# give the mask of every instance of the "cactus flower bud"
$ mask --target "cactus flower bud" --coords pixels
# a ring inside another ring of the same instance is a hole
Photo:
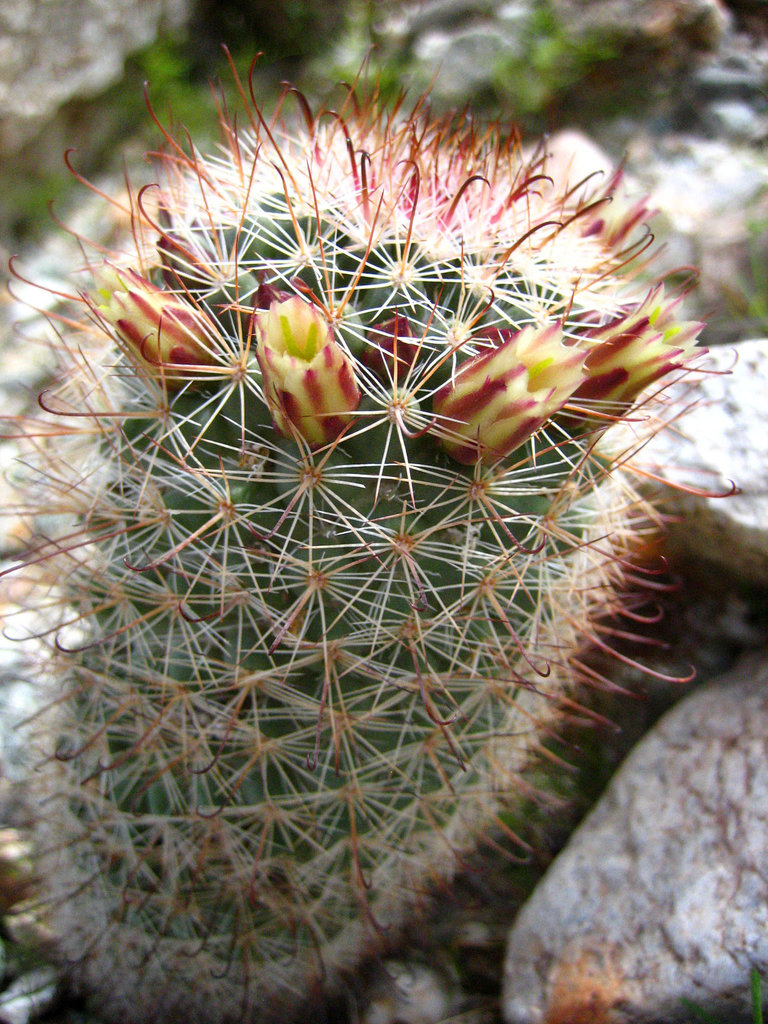
[[[682,367],[693,353],[697,336],[703,325],[695,321],[682,322],[675,320],[674,311],[680,300],[665,300],[663,286],[659,285],[650,291],[645,300],[607,323],[591,329],[587,337],[590,348],[585,361],[588,378],[574,393],[574,399],[611,403],[613,409],[620,411],[629,406],[644,389],[673,370]]]
[[[628,240],[636,228],[647,221],[654,212],[649,206],[645,197],[633,202],[627,192],[623,169],[619,169],[613,175],[605,187],[604,194],[606,201],[598,204],[594,211],[594,215],[585,220],[583,227],[584,236],[600,237],[607,245],[617,248]]]
[[[264,396],[277,429],[286,437],[294,437],[297,431],[309,444],[320,445],[334,440],[350,420],[360,401],[360,392],[354,376],[351,360],[333,338],[330,324],[310,303],[298,297],[291,297],[284,301],[274,301],[266,312],[255,312],[254,327],[257,340],[257,358],[262,372]]]
[[[105,322],[112,327],[133,359],[156,378],[162,379],[169,389],[178,389],[193,376],[193,368],[213,365],[214,360],[211,342],[216,333],[215,324],[206,314],[175,294],[161,289],[130,269],[117,269],[108,265],[99,277],[96,297],[104,301],[94,303],[96,310]]]
[[[170,289],[182,287],[192,289],[198,287],[201,281],[206,282],[210,281],[211,274],[203,259],[198,253],[191,251],[189,244],[184,240],[173,233],[169,231],[162,234],[157,243],[157,252],[160,262],[160,272],[165,286]]]
[[[366,349],[362,357],[362,362],[388,381],[398,380],[402,382],[417,359],[419,351],[419,344],[413,341],[414,334],[409,321],[404,315],[396,313],[392,318],[372,328],[367,335],[370,345]]]
[[[258,287],[253,300],[256,311],[263,310],[268,310],[273,303],[278,302],[284,302],[291,297],[291,292],[276,288],[273,284],[266,283],[264,271],[258,273]]]
[[[492,350],[481,352],[463,364],[452,381],[442,387],[434,396],[433,409],[438,418],[442,444],[452,457],[462,464],[493,462],[508,455],[526,441],[546,420],[561,408],[584,379],[583,365],[586,353],[563,346],[561,325],[552,325],[542,329],[529,326],[518,332],[507,329],[497,331],[498,346]]]

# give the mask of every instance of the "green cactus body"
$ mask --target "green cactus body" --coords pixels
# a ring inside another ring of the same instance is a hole
[[[520,789],[541,736],[571,705],[596,615],[621,607],[625,560],[647,520],[626,470],[598,453],[598,435],[628,410],[639,389],[689,362],[699,324],[669,328],[674,302],[634,282],[627,260],[643,246],[624,237],[640,216],[616,198],[609,232],[601,217],[618,178],[590,196],[549,181],[543,154],[524,159],[516,141],[415,113],[385,114],[350,97],[344,110],[295,125],[249,110],[250,127],[224,126],[225,147],[211,158],[170,145],[160,191],[133,199],[134,246],[104,263],[94,254],[77,304],[58,328],[63,374],[31,426],[29,491],[50,514],[37,547],[21,568],[39,602],[60,608],[50,639],[55,695],[39,723],[44,756],[35,784],[46,809],[38,837],[49,923],[74,976],[113,1020],[268,1020],[364,954],[444,877]],[[639,438],[653,417],[632,409]],[[590,370],[611,343],[609,370]],[[643,365],[646,337],[655,361]]]

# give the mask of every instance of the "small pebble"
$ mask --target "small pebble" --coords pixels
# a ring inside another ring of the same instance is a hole
[[[28,1024],[36,1020],[53,1006],[56,998],[58,979],[56,971],[50,967],[42,967],[21,976],[0,994],[0,1024]]]

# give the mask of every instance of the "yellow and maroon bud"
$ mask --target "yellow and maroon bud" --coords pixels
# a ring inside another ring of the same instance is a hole
[[[628,240],[629,236],[634,229],[647,222],[654,212],[649,206],[647,196],[633,202],[629,199],[625,186],[623,169],[619,168],[614,174],[604,190],[605,201],[596,205],[592,215],[584,220],[582,233],[586,237],[592,236],[599,237],[610,248],[617,249]]]
[[[401,384],[418,357],[419,349],[418,343],[413,341],[414,334],[407,316],[397,313],[392,318],[373,327],[366,333],[369,344],[360,359],[363,363],[389,382],[399,381]]]
[[[297,296],[273,302],[267,311],[254,313],[254,326],[257,342],[257,357],[262,374],[264,397],[277,428],[285,437],[294,437],[297,432],[311,445],[321,445],[333,441],[351,420],[361,398],[350,358],[334,340],[330,324],[312,304]]]
[[[434,396],[433,407],[442,444],[452,457],[462,464],[473,464],[479,461],[492,463],[508,455],[522,444],[565,404],[585,378],[583,367],[585,353],[564,345],[561,326],[557,324],[541,329],[529,326],[520,331],[503,329],[493,333],[498,347],[472,357],[460,367],[453,380],[442,387]]]
[[[214,365],[214,343],[217,333],[215,324],[209,316],[176,294],[163,290],[130,269],[118,269],[108,265],[99,277],[99,288],[93,297],[95,309],[104,321],[112,327],[130,355],[140,366],[165,383],[169,389],[177,389],[194,378],[196,368]]]
[[[257,276],[258,283],[258,287],[253,300],[256,311],[263,310],[268,310],[273,303],[278,302],[283,302],[292,297],[292,293],[276,287],[272,284],[267,283],[265,279],[266,276],[264,271],[260,271]]]
[[[588,378],[574,393],[574,400],[606,403],[606,412],[620,412],[626,409],[647,387],[673,370],[681,368],[693,355],[697,337],[704,324],[692,321],[679,322],[675,318],[675,311],[681,299],[665,299],[663,286],[659,285],[652,289],[643,301],[619,316],[600,326],[591,329],[585,340],[589,347],[585,362]]]
[[[165,231],[160,237],[156,245],[162,279],[167,288],[172,289],[184,288],[192,290],[211,283],[213,274],[210,267],[203,257],[192,249],[188,241],[169,231]]]

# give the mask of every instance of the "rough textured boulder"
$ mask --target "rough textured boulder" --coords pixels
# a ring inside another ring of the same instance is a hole
[[[125,56],[154,40],[160,26],[170,28],[183,24],[190,6],[189,0],[50,0],[44,3],[33,0],[15,0],[0,5],[0,151],[7,154],[17,150],[61,104],[70,99],[94,95],[121,77]]]
[[[749,1020],[750,969],[768,972],[768,884],[764,856],[768,843],[768,657],[765,653],[743,660],[730,674],[691,695],[677,707],[637,746],[520,913],[510,935],[505,970],[503,1008],[507,1024],[636,1024],[687,1021],[691,1018],[685,999],[722,1020]]]
[[[650,472],[671,478],[692,490],[670,488],[666,493],[665,506],[675,517],[668,525],[671,546],[686,554],[721,566],[731,574],[763,587],[768,583],[768,482],[765,477],[768,460],[768,339],[759,339],[711,349],[707,373],[695,386],[697,406],[686,414],[678,429],[665,438],[660,435],[643,452],[643,464]],[[686,387],[679,388],[678,408],[684,407]],[[726,499],[716,495],[726,493],[735,485],[739,491]],[[681,467],[670,472],[669,466]]]

